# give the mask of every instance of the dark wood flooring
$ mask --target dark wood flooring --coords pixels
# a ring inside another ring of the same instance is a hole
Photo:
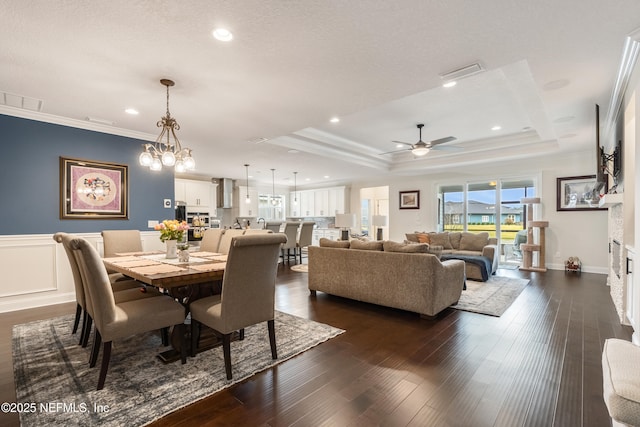
[[[604,340],[610,337],[630,339],[631,329],[618,323],[604,275],[583,273],[579,276],[557,271],[526,273],[515,270],[499,270],[500,275],[531,278],[531,282],[508,311],[499,318],[448,309],[435,320],[424,320],[415,314],[352,301],[320,293],[315,297],[310,297],[306,284],[307,275],[280,268],[277,290],[277,309],[345,329],[345,333],[275,367],[155,422],[153,426],[212,426],[217,425],[250,426],[509,426],[611,426],[602,397],[601,353]],[[0,401],[15,401],[11,354],[11,325],[73,312],[75,303],[39,309],[0,314]],[[17,416],[0,414],[0,426],[19,425]]]

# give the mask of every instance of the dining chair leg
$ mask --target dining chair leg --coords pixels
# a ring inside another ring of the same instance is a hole
[[[182,324],[175,325],[175,332],[173,333],[178,333],[180,337],[180,347],[181,363],[186,365],[187,346],[185,334],[185,327],[184,323],[180,323]]]
[[[160,332],[161,333],[162,345],[164,346],[168,346],[169,344],[169,328],[165,327],[166,328],[162,328]]]
[[[200,323],[195,320],[194,320],[192,316],[191,321],[191,342],[190,349],[191,357],[195,357],[197,351],[199,340],[199,335]]]
[[[82,316],[82,326],[79,340],[78,345],[82,345],[84,341],[85,335],[88,328],[87,323],[88,323],[88,319],[89,315],[85,309]]]
[[[239,340],[244,340],[245,336],[245,329],[243,328],[239,330]]]
[[[272,356],[272,359],[277,359],[277,353],[276,344],[275,331],[274,320],[272,319],[267,321],[268,330],[269,334],[269,338]]]
[[[230,348],[231,334],[223,334],[223,353],[225,366],[226,376],[228,380],[232,379],[231,359]]]
[[[109,364],[111,352],[111,346],[112,342],[110,341],[104,343],[103,350],[103,356],[101,366],[98,383],[97,390],[102,390],[104,386],[105,381]]]
[[[88,315],[86,325],[87,326],[83,328],[84,330],[84,336],[82,337],[82,341],[81,345],[84,349],[85,348],[87,347],[91,331],[92,323],[92,319],[90,315]]]
[[[90,357],[89,364],[90,368],[91,368],[95,367],[99,353],[101,342],[101,336],[97,329],[96,330],[94,337],[94,341],[91,354]],[[103,357],[104,359],[104,354]]]
[[[77,304],[75,316],[74,323],[72,331],[72,334],[75,334],[77,331],[79,323],[82,313],[82,306],[81,308],[80,304]]]

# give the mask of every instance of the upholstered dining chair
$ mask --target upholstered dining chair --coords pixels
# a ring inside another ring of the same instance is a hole
[[[103,247],[104,257],[115,257],[118,253],[137,252],[142,252],[143,249],[140,232],[139,230],[103,230],[101,233],[103,240]],[[112,271],[108,271],[112,283],[118,282],[131,279],[119,273]]]
[[[268,234],[254,234],[235,237],[232,241],[226,264],[221,294],[196,300],[190,304],[191,318],[191,350],[194,355],[197,348],[200,324],[205,324],[222,335],[224,360],[227,379],[232,379],[230,344],[232,332],[241,330],[241,335],[246,327],[267,321],[272,358],[276,360],[277,356],[274,321],[275,285],[277,270],[277,262],[281,244],[285,243],[286,237],[281,233],[270,233]]]
[[[76,334],[81,314],[83,319],[81,332],[79,342],[83,347],[87,346],[92,324],[92,318],[93,312],[92,307],[88,304],[84,285],[79,267],[75,256],[72,251],[71,242],[75,236],[62,232],[58,232],[53,237],[56,242],[61,243],[67,255],[70,265],[73,277],[77,305],[72,334]],[[118,282],[111,285],[116,303],[147,298],[160,295],[157,290],[143,288],[143,284],[132,279]]]
[[[302,263],[302,250],[312,244],[313,230],[315,226],[315,222],[311,221],[304,221],[300,226],[300,230],[298,234],[297,245],[297,251],[299,255],[300,263]]]
[[[244,234],[245,230],[243,229],[226,229],[220,240],[217,252],[224,254],[228,254],[231,243],[231,241],[233,238]]]
[[[265,229],[268,229],[276,233],[280,232],[282,222],[272,222],[270,221],[265,223]]]
[[[224,229],[216,228],[218,229],[210,228],[205,231],[202,237],[199,248],[202,251],[209,251],[207,252],[217,253],[220,241],[222,236],[225,231]]]
[[[285,253],[286,255],[286,261],[290,262],[291,251],[293,248],[293,253],[294,261],[296,260],[297,252],[297,245],[298,229],[301,223],[297,221],[289,221],[285,223],[285,227],[283,233],[287,236],[287,241],[282,245],[281,250],[281,255],[283,259],[283,266],[285,261]]]
[[[92,307],[95,326],[94,342],[90,362],[90,367],[95,367],[101,344],[103,348],[102,361],[96,390],[101,390],[104,386],[110,360],[112,344],[114,340],[145,332],[174,326],[182,338],[181,349],[181,362],[186,364],[186,345],[184,337],[184,327],[185,311],[182,305],[169,296],[160,295],[149,298],[116,303],[106,269],[96,249],[83,238],[73,238],[69,244],[77,261],[85,289],[85,293],[88,304]]]

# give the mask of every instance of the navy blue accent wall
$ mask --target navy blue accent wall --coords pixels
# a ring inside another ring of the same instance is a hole
[[[0,144],[2,156],[0,162],[0,235],[45,234],[61,231],[72,232],[98,232],[105,229],[131,229],[148,230],[147,221],[173,218],[174,210],[163,208],[163,199],[174,199],[174,171],[166,169],[160,172],[154,172],[138,165],[138,156],[141,151],[141,140],[9,116],[0,115]],[[60,220],[60,181],[59,160],[60,156],[128,165],[129,189],[129,218],[125,220]]]

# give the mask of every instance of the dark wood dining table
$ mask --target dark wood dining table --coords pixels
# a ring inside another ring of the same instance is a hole
[[[103,258],[104,265],[109,270],[115,271],[145,284],[158,288],[185,305],[185,313],[187,315],[189,303],[194,300],[221,292],[221,283],[225,269],[227,256],[223,254],[201,251],[190,252],[189,262],[181,262],[177,259],[167,259],[165,252],[153,251],[149,252],[140,252],[122,253],[115,257]],[[174,348],[159,355],[160,359],[166,362],[171,362],[179,359],[179,348],[181,340],[172,331],[171,336],[171,343]],[[198,350],[202,351],[220,344],[216,337],[209,337]]]

